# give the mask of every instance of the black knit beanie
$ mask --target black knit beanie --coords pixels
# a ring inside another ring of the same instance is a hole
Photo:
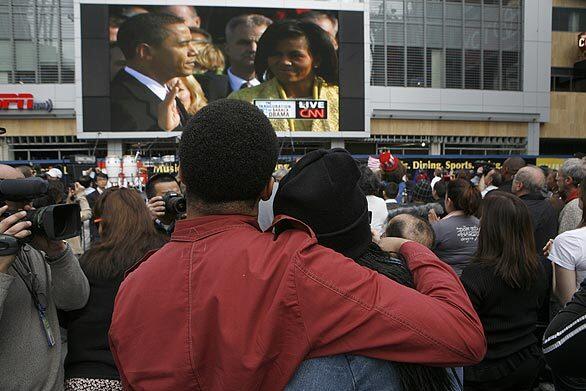
[[[320,243],[341,253],[350,258],[356,258],[365,252],[372,240],[366,197],[358,185],[360,174],[357,164],[348,152],[343,149],[322,150],[311,151],[301,159],[279,183],[273,206],[275,215],[284,214],[295,218],[309,225],[316,234]]]

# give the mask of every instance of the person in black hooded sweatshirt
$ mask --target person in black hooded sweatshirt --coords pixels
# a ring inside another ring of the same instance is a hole
[[[358,185],[360,174],[357,164],[346,150],[342,149],[312,151],[304,156],[281,181],[273,203],[275,216],[282,214],[298,219],[312,228],[321,244],[345,255],[363,266],[376,271],[406,286],[414,287],[413,277],[403,258],[398,254],[385,253],[372,239],[366,197]],[[434,391],[461,390],[461,384],[451,369],[424,366],[417,364],[395,363],[349,354],[307,360],[302,363],[288,385],[286,391],[306,390],[355,390],[378,389]],[[308,192],[308,187],[314,191]]]

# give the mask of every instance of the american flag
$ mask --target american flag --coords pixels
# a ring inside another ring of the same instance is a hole
[[[380,162],[378,158],[376,158],[369,156],[367,165],[372,171],[376,171],[380,170]]]

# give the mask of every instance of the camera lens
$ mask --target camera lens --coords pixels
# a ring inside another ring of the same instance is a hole
[[[169,204],[169,208],[178,214],[181,214],[186,212],[186,203],[184,197],[178,196],[179,197],[174,197],[170,200]]]
[[[186,202],[183,196],[173,192],[169,192],[164,195],[163,198],[165,205],[167,213],[172,214],[184,214],[186,211]]]

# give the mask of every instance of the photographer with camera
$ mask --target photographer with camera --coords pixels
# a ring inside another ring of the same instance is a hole
[[[151,176],[148,181],[145,190],[148,201],[147,205],[153,219],[156,227],[160,232],[170,236],[174,230],[176,221],[184,218],[186,210],[186,203],[181,191],[179,183],[175,177],[169,174],[164,173]]]
[[[79,222],[79,206],[59,205],[60,209],[42,209],[31,212],[30,200],[32,192],[41,184],[47,190],[45,182],[37,178],[25,179],[20,171],[5,165],[0,165],[0,194],[7,204],[0,209],[0,351],[0,389],[57,390],[63,388],[62,348],[56,309],[72,310],[82,308],[87,302],[89,295],[89,284],[69,246],[61,240],[52,240],[47,237],[65,237],[76,232],[74,224]],[[12,180],[12,189],[1,185]],[[77,221],[71,217],[70,211],[77,212]],[[50,228],[46,235],[42,234],[44,228]]]

